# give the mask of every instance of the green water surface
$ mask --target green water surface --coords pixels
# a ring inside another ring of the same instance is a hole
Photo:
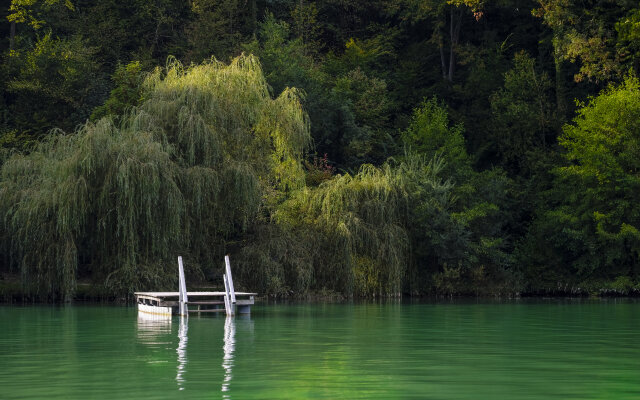
[[[300,399],[304,398],[349,399],[640,399],[640,302],[628,300],[521,300],[506,302],[389,303],[377,304],[265,304],[255,306],[251,317],[196,317],[167,319],[142,317],[134,307],[110,306],[0,306],[0,399]]]

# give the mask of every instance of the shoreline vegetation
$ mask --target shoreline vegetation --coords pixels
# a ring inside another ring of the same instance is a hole
[[[359,297],[347,296],[339,292],[327,290],[313,291],[302,294],[274,295],[259,295],[258,299],[270,301],[278,300],[307,301],[323,301],[340,302],[358,300],[382,300],[405,299],[409,298],[418,300],[459,299],[514,299],[537,298],[587,298],[591,299],[606,298],[640,298],[640,286],[630,286],[625,282],[600,282],[593,284],[585,284],[575,288],[564,287],[560,285],[554,288],[546,288],[531,292],[513,293],[433,293],[416,296],[404,295],[400,297],[376,296]],[[0,304],[50,304],[60,303],[54,298],[44,298],[25,290],[19,277],[15,276],[4,276],[0,281]],[[133,296],[120,296],[116,295],[103,285],[98,283],[84,282],[78,282],[73,297],[69,302],[96,302],[110,304],[134,304]],[[193,290],[221,290],[220,286],[211,286],[211,282],[202,282],[193,286]]]
[[[184,256],[188,285],[218,286],[226,253],[231,256],[236,286],[273,298],[327,296],[362,298],[446,296],[512,297],[533,295],[636,296],[640,290],[640,63],[640,7],[593,0],[588,9],[576,1],[534,0],[519,3],[429,0],[283,2],[203,0],[189,2],[35,1],[12,0],[0,13],[7,28],[0,37],[0,105],[0,297],[62,303],[84,298],[129,299],[134,291],[176,288],[175,258]]]

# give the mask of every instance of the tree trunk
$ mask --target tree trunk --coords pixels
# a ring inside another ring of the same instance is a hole
[[[251,0],[250,3],[250,10],[251,26],[251,30],[253,34],[256,34],[257,30],[257,9],[256,0]]]
[[[446,79],[447,77],[447,71],[445,59],[444,50],[444,46],[442,40],[440,40],[439,48],[440,52],[441,62],[442,71],[443,79]]]
[[[545,102],[545,98],[544,87],[538,77],[536,73],[535,66],[532,64],[530,74],[531,72],[531,79],[534,85],[536,100],[537,98],[539,116],[538,114],[540,133],[540,142],[543,148],[546,147],[546,123]]]
[[[229,21],[229,33],[232,37],[234,33],[234,21],[235,13],[237,8],[237,4],[236,3],[232,1],[230,5],[228,10],[229,12],[228,23]]]
[[[453,5],[451,9],[450,24],[450,39],[451,43],[450,47],[449,68],[448,75],[447,79],[451,82],[453,81],[453,76],[455,68],[455,53],[457,45],[459,41],[459,36],[461,27],[462,17],[462,11],[457,16],[457,21],[456,19],[455,10],[457,9]]]
[[[558,112],[560,118],[560,122],[564,122],[567,114],[566,93],[566,87],[564,66],[564,62],[556,39],[554,39],[553,47],[554,51],[555,74],[556,104]]]
[[[153,57],[153,55],[159,40],[159,29],[161,24],[161,20],[159,18],[156,25],[155,33],[154,34],[154,38],[151,45],[150,52],[151,57]]]
[[[298,28],[299,30],[299,37],[301,37],[303,43],[306,43],[306,40],[304,36],[305,27],[304,24],[304,11],[303,13],[304,7],[303,0],[299,0],[299,13],[300,23]]]

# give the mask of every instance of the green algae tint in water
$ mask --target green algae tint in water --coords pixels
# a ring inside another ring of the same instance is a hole
[[[316,398],[443,399],[640,399],[640,303],[632,301],[562,301],[520,301],[499,303],[391,304],[320,304],[255,306],[251,318],[191,317],[187,320],[140,317],[135,308],[88,306],[52,307],[0,307],[0,399],[183,399],[227,398],[244,399]]]

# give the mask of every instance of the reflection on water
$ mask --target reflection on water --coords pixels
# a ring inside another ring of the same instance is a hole
[[[298,304],[277,304],[255,309],[250,321],[239,316],[229,321],[223,316],[188,317],[188,358],[186,352],[186,318],[181,329],[179,316],[171,320],[136,314],[133,308],[85,305],[68,308],[35,306],[0,306],[0,398],[63,400],[161,399],[174,398],[182,400],[219,398],[256,399],[349,399],[516,400],[636,400],[640,399],[640,300],[529,300],[491,302],[452,302],[389,304],[384,303]]]
[[[142,313],[138,313],[137,335],[140,342],[158,351],[164,351],[168,348],[174,348],[177,355],[177,365],[175,379],[179,390],[184,390],[187,386],[186,376],[188,359],[187,352],[189,321],[188,317],[179,317],[177,348],[175,342],[175,331],[172,332],[172,318]],[[224,332],[208,332],[216,336],[222,334],[223,339],[222,354],[222,362],[223,374],[221,390],[225,399],[230,399],[230,384],[233,377],[232,371],[235,363],[236,330],[237,326],[243,338],[250,340],[253,336],[253,322],[250,317],[226,317],[224,321]],[[211,328],[210,322],[216,321],[223,322],[217,318],[213,319],[204,318],[193,321],[195,330],[195,341],[191,344],[197,347],[202,345],[199,334],[204,326]],[[154,357],[147,362],[155,364],[168,361]],[[198,354],[192,354],[192,357],[198,358]],[[192,376],[190,383],[195,383]]]
[[[236,327],[234,318],[227,316],[224,328],[224,341],[223,350],[224,352],[222,366],[224,370],[224,377],[221,389],[222,392],[226,392],[222,397],[226,399],[230,398],[229,391],[229,387],[232,377],[232,370],[234,362],[235,338],[235,333]]]
[[[165,345],[170,342],[166,341],[170,338],[172,322],[171,317],[138,312],[137,321],[137,336],[139,341],[148,345]]]
[[[184,386],[185,382],[184,375],[186,371],[187,357],[186,349],[187,345],[188,318],[181,316],[178,334],[179,342],[176,351],[178,355],[178,364],[177,371],[176,380],[178,384],[179,390],[184,390]]]

